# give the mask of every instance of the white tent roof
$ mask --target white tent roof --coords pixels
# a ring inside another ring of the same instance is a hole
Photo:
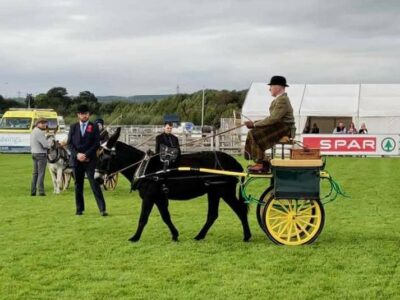
[[[356,123],[367,122],[374,125],[376,132],[389,133],[388,131],[395,133],[400,133],[400,84],[294,84],[287,88],[287,92],[292,104],[298,132],[304,127],[307,117],[352,117]],[[261,119],[269,115],[268,109],[273,98],[271,97],[266,83],[252,83],[247,94],[242,110],[242,114],[253,120]]]
[[[301,116],[357,116],[359,95],[359,85],[305,85],[305,91],[299,114]],[[290,90],[287,91],[290,98]]]
[[[383,116],[400,116],[400,84],[327,84],[323,85],[311,84],[294,84],[287,88],[287,92],[289,96],[294,110],[294,114],[298,116],[358,116],[362,117]],[[269,105],[273,99],[270,95],[266,83],[252,83],[246,97],[242,110],[243,114],[267,116]]]
[[[400,84],[370,84],[366,85],[361,85],[360,96],[359,117],[393,116],[400,116]]]
[[[263,118],[269,115],[269,106],[273,99],[269,92],[269,86],[265,83],[252,83],[246,96],[246,98],[242,108],[242,113],[248,117],[252,119]],[[301,101],[304,91],[304,85],[295,85],[290,86],[287,90],[288,91],[295,116],[299,114]]]

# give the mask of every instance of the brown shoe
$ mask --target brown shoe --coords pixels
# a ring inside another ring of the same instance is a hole
[[[247,169],[249,173],[258,174],[265,174],[270,173],[270,166],[267,164],[263,162],[264,163],[258,163],[254,165],[248,167],[248,169]]]
[[[247,172],[254,173],[263,173],[264,169],[264,165],[261,163],[257,163],[257,164],[249,166],[247,170],[249,171]]]

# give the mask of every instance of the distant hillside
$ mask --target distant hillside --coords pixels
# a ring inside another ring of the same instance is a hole
[[[162,100],[172,95],[136,95],[134,96],[130,96],[126,97],[122,96],[97,96],[99,102],[106,103],[112,102],[115,101],[121,101],[133,103],[139,103],[150,102],[154,100]]]
[[[158,125],[163,124],[164,115],[173,114],[178,115],[181,121],[185,121],[192,122],[196,125],[201,125],[202,117],[202,105],[203,91],[198,91],[191,94],[183,94],[173,95],[159,101],[154,102],[150,101],[140,103],[124,102],[102,103],[97,113],[102,116],[107,124],[119,118],[119,124],[124,125],[131,125],[135,124],[148,125]],[[216,90],[205,90],[204,105],[204,124],[219,127],[221,118],[228,118],[233,116],[233,111],[240,111],[246,95],[247,90],[238,91],[234,90],[232,91],[224,90],[220,91]]]

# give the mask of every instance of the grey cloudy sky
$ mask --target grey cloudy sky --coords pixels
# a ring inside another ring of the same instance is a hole
[[[84,90],[89,90],[98,95],[173,94],[179,84],[181,92],[193,92],[203,87],[221,89],[247,89],[252,81],[261,82],[275,74],[285,75],[290,83],[400,83],[400,21],[400,1],[342,0],[299,0],[295,1],[241,0],[163,0],[116,0],[112,1],[80,0],[0,0],[0,95],[12,96],[44,92],[55,86],[65,86],[71,95],[75,95]]]

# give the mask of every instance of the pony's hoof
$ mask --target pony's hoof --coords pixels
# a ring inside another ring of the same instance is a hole
[[[197,235],[194,239],[198,241],[202,240],[206,237],[204,236],[203,236]]]
[[[251,235],[247,235],[249,236],[245,236],[243,240],[245,242],[249,242],[251,238]]]
[[[178,236],[174,237],[172,237],[172,241],[176,242],[180,241],[178,239]]]
[[[131,242],[138,242],[140,238],[135,236],[132,237],[128,240]]]

